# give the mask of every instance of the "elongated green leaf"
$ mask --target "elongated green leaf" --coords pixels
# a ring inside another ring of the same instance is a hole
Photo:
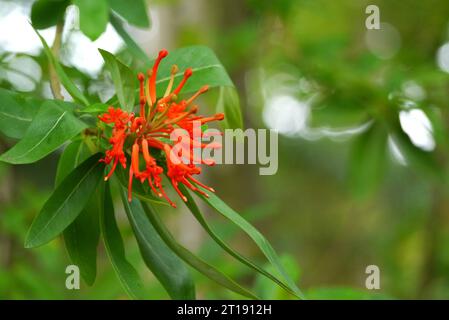
[[[57,24],[59,20],[63,18],[66,9],[70,2],[71,1],[65,0],[39,0],[34,2],[31,10],[31,19],[33,27],[37,29],[44,29],[48,28]]]
[[[291,279],[281,264],[278,256],[266,238],[254,227],[246,220],[215,195],[214,193],[208,192],[209,196],[208,198],[200,194],[196,194],[212,207],[243,230],[256,244],[269,261],[275,268],[278,273],[283,277],[285,282],[291,290],[300,298],[304,298],[304,296],[296,285]]]
[[[243,121],[241,112],[240,103],[237,91],[234,87],[226,87],[224,86],[220,88],[219,98],[217,103],[216,112],[225,114],[225,117],[223,121],[225,128],[229,128],[234,129],[243,128]]]
[[[26,131],[30,125],[37,112],[38,112],[42,102],[35,99],[28,99],[14,92],[0,88],[0,131],[7,136],[18,139],[23,137]]]
[[[124,207],[138,243],[141,254],[145,262],[148,267],[158,279],[173,299],[195,299],[195,289],[193,280],[189,271],[182,260],[177,257],[163,241],[147,218],[139,200],[135,199],[128,203],[126,192],[125,194],[122,190],[121,194]]]
[[[244,264],[265,276],[277,284],[291,294],[295,295],[297,294],[288,287],[288,286],[278,279],[273,275],[251,261],[234,250],[223,241],[219,235],[214,232],[204,217],[187,189],[183,185],[179,185],[181,192],[186,196],[187,200],[186,205],[190,210],[197,220],[216,243],[232,256]]]
[[[355,196],[363,197],[369,194],[375,190],[381,181],[383,176],[386,163],[387,137],[387,133],[386,128],[382,127],[379,123],[374,123],[368,130],[357,136],[352,147],[351,158],[348,166],[349,172],[349,180],[351,189]]]
[[[249,291],[238,284],[233,280],[214,267],[202,260],[177,242],[166,228],[153,207],[149,204],[143,202],[142,205],[151,223],[170,249],[178,255],[183,260],[197,270],[212,280],[229,289],[230,290],[249,298],[253,299],[257,299],[257,297]]]
[[[113,55],[105,50],[99,49],[102,56],[105,61],[106,68],[111,74],[114,84],[116,92],[121,108],[127,111],[132,111],[134,107],[135,95],[134,96],[135,86],[135,81],[133,73],[128,67],[121,62]]]
[[[137,272],[131,264],[126,260],[125,250],[122,238],[115,219],[115,218],[113,205],[108,182],[104,189],[104,206],[102,206],[103,210],[100,211],[100,226],[106,250],[114,270],[127,294],[134,299],[145,299],[145,295],[142,282]]]
[[[97,103],[90,105],[78,111],[81,113],[100,114],[107,112],[108,108],[108,105],[106,104],[100,103]]]
[[[148,68],[149,64],[149,59],[147,55],[133,39],[128,33],[123,26],[121,19],[115,14],[111,11],[110,17],[110,21],[112,25],[116,31],[120,36],[126,44],[130,52],[136,59],[141,61],[145,63]]]
[[[64,108],[52,101],[47,101],[41,107],[38,113],[22,139],[12,148],[0,156],[0,161],[16,164],[32,163],[39,160],[58,148],[65,142],[73,137],[86,127],[84,123],[76,118],[67,108]]]
[[[126,20],[131,24],[138,27],[145,28],[149,28],[150,24],[149,18],[147,12],[147,6],[145,0],[134,0],[131,6],[129,0],[108,0],[109,6],[113,10]]]
[[[36,29],[35,31],[39,38],[44,48],[44,51],[50,64],[52,64],[62,84],[66,89],[75,101],[79,102],[88,107],[89,102],[83,94],[67,75],[61,65],[53,55],[50,48],[44,39]]]
[[[97,249],[100,231],[99,226],[99,212],[101,203],[99,191],[90,196],[90,199],[86,206],[79,215],[63,232],[66,247],[72,262],[80,268],[81,275],[88,285],[92,285],[96,277],[96,267]],[[82,140],[77,140],[67,146],[59,159],[55,183],[57,187],[70,172],[89,157],[91,153],[86,144]]]
[[[97,39],[106,29],[109,17],[109,8],[107,0],[72,0],[73,4],[74,4],[79,8],[80,18],[80,28],[83,33],[89,38],[93,41]]]
[[[158,96],[162,96],[170,79],[171,66],[176,64],[179,68],[179,72],[175,76],[175,86],[182,80],[185,69],[192,68],[193,74],[186,83],[182,90],[182,94],[196,91],[205,85],[209,85],[209,87],[234,86],[225,69],[215,54],[210,48],[203,46],[190,46],[171,51],[167,57],[161,61],[158,73],[157,84],[157,92]]]
[[[100,154],[96,154],[85,161],[67,176],[59,185],[44,205],[42,209],[34,221],[28,233],[24,246],[28,248],[40,246],[51,240],[65,230],[68,225],[70,225],[81,212],[87,203],[90,195],[94,192],[103,174],[103,164],[99,162]]]

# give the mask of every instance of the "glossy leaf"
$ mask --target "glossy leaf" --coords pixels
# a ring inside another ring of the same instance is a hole
[[[107,182],[104,189],[104,206],[102,206],[103,210],[100,211],[100,226],[107,254],[114,270],[122,285],[125,290],[130,297],[136,299],[145,299],[144,287],[140,278],[136,270],[129,262],[126,258],[124,244],[116,222],[109,185]]]
[[[93,41],[97,39],[106,29],[107,24],[109,19],[109,8],[107,0],[72,0],[73,4],[74,4],[79,8],[80,22],[80,28],[83,33],[89,38]]]
[[[42,102],[36,99],[26,98],[21,95],[11,91],[0,88],[0,132],[9,137],[18,139],[22,138],[30,125],[37,112],[38,112]]]
[[[283,278],[288,287],[300,298],[304,298],[304,296],[296,285],[291,279],[280,262],[279,258],[273,248],[265,237],[254,227],[246,220],[215,195],[214,193],[208,191],[209,197],[198,194],[196,194],[213,208],[235,224],[240,228],[253,240],[275,269]]]
[[[78,111],[81,113],[98,114],[102,114],[108,111],[108,105],[106,104],[100,103],[96,103],[91,105],[90,105]]]
[[[176,241],[167,229],[151,205],[145,203],[141,203],[151,223],[165,242],[169,248],[188,264],[207,277],[232,291],[252,299],[257,299],[257,297],[249,291],[238,284],[233,280],[215,268],[195,255]]]
[[[132,6],[128,0],[108,0],[109,6],[113,10],[126,20],[129,23],[135,26],[143,28],[148,28],[150,25],[147,8],[146,1],[144,0],[133,0]]]
[[[66,0],[39,0],[34,2],[31,10],[31,21],[34,28],[39,29],[45,29],[55,25],[64,17],[65,10],[70,3],[70,1]]]
[[[276,277],[237,252],[225,243],[217,233],[215,233],[209,224],[206,220],[196,204],[194,200],[187,189],[183,185],[179,185],[180,190],[186,197],[188,201],[185,203],[192,213],[197,220],[216,243],[232,256],[242,263],[268,278],[291,294],[295,295],[297,294],[293,291],[286,285]]]
[[[81,275],[88,285],[92,285],[96,277],[96,267],[97,249],[100,231],[99,226],[100,197],[98,189],[90,198],[86,206],[76,219],[64,230],[63,234],[66,248],[73,264],[77,265],[80,269]],[[55,180],[56,188],[70,172],[89,157],[92,153],[81,139],[73,142],[66,147],[59,160]]]
[[[25,247],[30,248],[42,245],[50,241],[61,233],[72,223],[85,207],[89,199],[89,195],[93,194],[103,174],[103,164],[99,162],[100,153],[92,156],[85,161],[67,176],[59,185],[44,205],[42,209],[33,222],[27,236],[25,243]]]
[[[223,121],[224,127],[227,128],[234,129],[243,128],[243,122],[240,105],[239,97],[237,91],[234,87],[224,87],[220,87],[219,99],[218,100],[216,110],[217,113],[224,113],[225,117]]]
[[[195,299],[195,289],[193,280],[189,271],[182,260],[177,257],[163,241],[147,218],[139,200],[134,199],[130,202],[128,202],[126,193],[122,191],[121,194],[124,207],[138,243],[141,254],[146,264],[164,287],[169,294],[174,299]]]
[[[387,129],[378,123],[374,123],[367,130],[356,137],[351,150],[351,158],[348,166],[350,187],[352,191],[356,196],[363,197],[369,194],[375,190],[381,181],[383,176],[386,164],[387,136]]]
[[[99,49],[100,52],[105,62],[105,66],[110,73],[112,78],[119,103],[121,108],[129,112],[133,110],[134,106],[135,96],[134,92],[135,90],[135,81],[133,73],[128,67],[121,62],[113,55],[105,50]]]
[[[59,80],[75,101],[87,106],[89,105],[89,101],[87,99],[80,90],[67,75],[58,60],[54,57],[52,52],[50,48],[44,39],[37,30],[35,30],[44,48],[44,51],[50,64],[52,64],[59,78]]]
[[[41,159],[55,150],[68,140],[75,136],[87,126],[84,123],[75,117],[68,108],[64,108],[52,101],[48,101],[43,104],[26,132],[24,137],[16,145],[0,156],[0,161],[16,164],[20,164],[31,163]]]

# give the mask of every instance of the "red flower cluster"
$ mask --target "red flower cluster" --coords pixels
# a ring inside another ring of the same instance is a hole
[[[198,159],[194,154],[194,148],[220,148],[221,144],[213,143],[206,144],[193,139],[194,123],[200,124],[223,119],[224,114],[216,114],[210,118],[197,115],[198,107],[192,103],[200,95],[208,90],[208,86],[203,87],[189,99],[178,101],[178,95],[186,82],[193,72],[189,67],[184,73],[184,77],[174,90],[172,90],[175,77],[178,72],[177,66],[172,67],[170,79],[164,95],[158,99],[156,95],[156,77],[158,68],[161,61],[169,53],[165,50],[161,50],[152,68],[148,72],[148,79],[140,72],[138,78],[140,85],[140,111],[138,117],[132,113],[128,113],[119,108],[108,107],[108,112],[98,117],[102,122],[113,125],[112,134],[109,140],[111,147],[106,153],[102,161],[108,165],[112,163],[110,170],[105,179],[106,181],[113,173],[119,161],[124,169],[128,165],[125,154],[127,145],[132,145],[131,152],[131,164],[129,168],[128,200],[131,202],[133,177],[138,179],[143,183],[146,179],[153,192],[160,197],[164,197],[172,206],[177,207],[169,198],[163,188],[162,181],[163,168],[150,153],[151,148],[160,150],[165,156],[166,174],[175,190],[183,200],[187,200],[178,188],[179,182],[195,192],[207,195],[195,185],[198,185],[212,192],[215,191],[192,177],[201,173],[201,168],[193,163],[195,162],[210,165],[215,163],[210,159]],[[179,136],[177,141],[168,140],[176,128],[184,129],[184,134]],[[182,156],[187,156],[189,162],[183,162]],[[144,167],[141,167],[141,157],[144,161]]]

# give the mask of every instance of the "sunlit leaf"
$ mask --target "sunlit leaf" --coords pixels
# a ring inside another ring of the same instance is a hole
[[[104,165],[99,162],[100,154],[96,154],[85,161],[67,176],[58,186],[44,205],[42,209],[33,222],[27,236],[25,243],[25,247],[30,248],[42,245],[50,241],[61,233],[71,224],[84,208],[90,197],[87,195],[92,195],[102,177]]]

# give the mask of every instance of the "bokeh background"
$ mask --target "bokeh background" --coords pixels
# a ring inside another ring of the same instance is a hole
[[[449,201],[447,177],[449,114],[449,2],[434,0],[373,1],[289,0],[149,0],[150,30],[126,28],[151,57],[164,47],[169,50],[198,43],[213,48],[237,86],[246,127],[279,130],[279,170],[275,176],[260,176],[258,165],[223,165],[207,170],[206,179],[222,198],[259,228],[282,256],[284,264],[309,298],[440,298],[449,298]],[[80,291],[65,290],[65,268],[70,262],[60,239],[40,248],[29,250],[23,248],[24,237],[32,220],[51,192],[58,153],[32,165],[10,167],[0,163],[0,299],[127,299],[100,245],[98,278],[92,288],[83,283]],[[1,0],[0,5],[0,87],[51,99],[46,61],[39,40],[28,22],[32,0]],[[104,101],[113,95],[113,86],[97,48],[102,48],[117,54],[125,61],[132,62],[123,42],[110,25],[98,40],[92,42],[80,32],[76,7],[69,6],[67,14],[60,59],[80,87]],[[281,291],[238,264],[213,243],[185,210],[166,210],[165,219],[181,242],[232,276],[253,287],[262,297],[276,299],[288,298]],[[119,212],[120,224],[129,256],[144,278],[150,298],[169,298],[163,289],[145,267],[123,212]],[[249,239],[211,211],[207,216],[230,243],[241,252],[258,261],[264,261]],[[195,272],[199,298],[234,298],[238,297]],[[365,289],[365,267],[376,264],[381,270],[381,289],[372,291]],[[371,3],[380,8],[381,30],[367,30],[365,9]],[[0,135],[0,151],[8,148],[16,142]],[[55,28],[41,31],[48,43],[53,40]]]

